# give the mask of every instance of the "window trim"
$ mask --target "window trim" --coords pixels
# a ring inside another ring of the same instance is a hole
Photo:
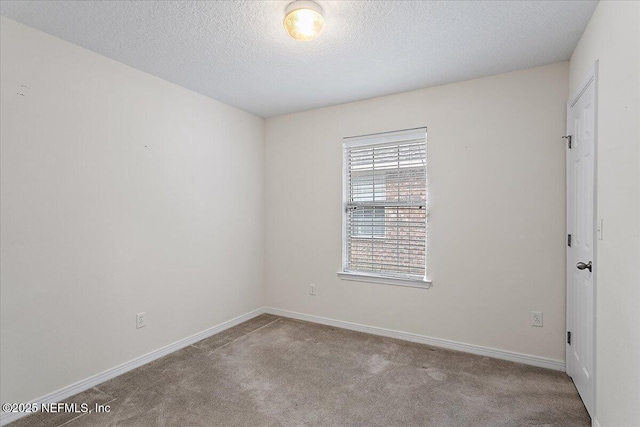
[[[427,289],[431,287],[432,281],[427,278],[427,266],[428,252],[425,246],[425,277],[420,278],[414,277],[402,277],[402,275],[389,275],[370,272],[350,271],[345,268],[347,264],[347,228],[346,224],[348,219],[346,208],[348,201],[347,180],[346,143],[350,147],[391,144],[395,142],[403,142],[417,137],[424,138],[426,143],[427,127],[422,127],[403,130],[386,132],[343,138],[342,151],[343,160],[342,171],[342,263],[341,270],[337,272],[337,276],[342,280],[384,284]],[[427,213],[425,226],[428,230],[429,213],[427,197],[426,205]],[[428,187],[428,171],[425,185]],[[428,245],[426,240],[424,246]]]
[[[390,277],[373,273],[369,273],[346,271],[342,270],[337,272],[338,277],[343,280],[364,282],[400,286],[419,288],[425,288],[427,289],[431,287],[432,281],[428,279],[418,279],[394,277]]]

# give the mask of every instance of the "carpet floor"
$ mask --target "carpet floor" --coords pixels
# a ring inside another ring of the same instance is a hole
[[[89,413],[80,415],[69,413],[48,414],[38,413],[14,422],[11,426],[303,426],[492,426],[591,426],[590,419],[569,377],[564,373],[505,361],[269,315],[261,315],[249,321],[122,375],[68,399],[70,403],[105,404],[111,407],[110,413]]]

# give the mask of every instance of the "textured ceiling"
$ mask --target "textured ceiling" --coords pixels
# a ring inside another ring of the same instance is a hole
[[[287,1],[4,1],[0,1],[0,13],[15,20],[246,111],[265,117],[368,98],[568,60],[597,4],[593,1],[335,1],[317,0],[325,10],[326,25],[323,34],[311,43],[292,40],[281,27]]]

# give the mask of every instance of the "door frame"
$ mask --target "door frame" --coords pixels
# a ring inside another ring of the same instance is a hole
[[[590,84],[594,84],[594,149],[593,153],[594,159],[593,178],[594,182],[593,189],[593,222],[592,226],[593,232],[593,264],[594,272],[592,276],[593,292],[593,329],[592,333],[593,339],[592,345],[593,365],[593,388],[591,413],[592,423],[596,421],[597,393],[597,321],[597,296],[598,292],[597,279],[598,266],[597,257],[598,235],[597,231],[598,217],[597,205],[598,163],[598,80],[599,60],[596,60],[582,83],[569,99],[566,112],[567,130],[569,129],[570,111]],[[566,316],[565,339],[565,359],[568,364],[570,348],[566,338],[569,331],[569,303],[570,295],[569,291],[570,275],[574,267],[570,261],[569,248],[567,244],[565,254],[566,276]],[[565,148],[566,166],[566,202],[568,208],[570,191],[570,151],[567,144]],[[569,234],[569,212],[567,208],[565,215],[567,234]]]

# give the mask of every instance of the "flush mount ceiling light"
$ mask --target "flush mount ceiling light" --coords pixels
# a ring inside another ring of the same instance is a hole
[[[283,23],[286,30],[290,36],[298,40],[307,41],[312,40],[318,36],[322,30],[324,25],[324,18],[322,14],[322,9],[320,5],[310,0],[298,0],[289,4],[286,9],[286,15]]]

